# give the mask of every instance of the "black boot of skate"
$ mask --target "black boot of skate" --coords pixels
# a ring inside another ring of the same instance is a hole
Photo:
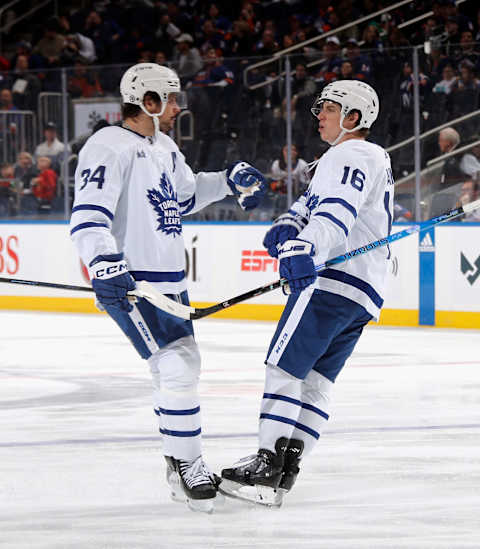
[[[270,506],[276,506],[276,495],[278,486],[282,478],[284,463],[284,455],[288,442],[287,438],[283,437],[278,439],[275,445],[275,452],[265,449],[259,449],[256,455],[252,455],[242,459],[231,468],[223,469],[221,475],[223,479],[218,489],[225,495]]]
[[[171,489],[171,496],[174,501],[185,501],[191,510],[210,513],[213,512],[213,502],[217,493],[217,486],[215,482],[214,475],[210,472],[200,456],[194,460],[190,461],[176,459],[169,456],[165,456],[167,464],[167,481]]]
[[[286,492],[290,491],[294,484],[300,470],[299,465],[304,447],[304,441],[297,439],[290,439],[284,457],[284,465],[280,482],[278,488]]]

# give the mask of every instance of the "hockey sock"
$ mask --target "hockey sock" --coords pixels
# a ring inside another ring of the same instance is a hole
[[[303,458],[311,452],[320,436],[325,428],[329,417],[331,406],[331,393],[334,384],[329,380],[317,372],[312,370],[303,381],[300,400],[302,401],[302,406],[297,420],[297,424],[292,434],[292,438],[302,440],[304,443]]]
[[[160,392],[160,405],[159,412],[161,417],[160,430],[163,436],[163,447],[164,455],[173,457],[179,459],[191,461],[201,455],[201,418],[198,394],[195,392],[182,392],[170,391],[163,388]]]
[[[265,390],[262,401],[261,407],[259,431],[259,448],[267,449],[275,453],[275,444],[278,439],[282,437],[291,438],[301,407],[300,401],[302,380],[294,377],[283,370],[275,366],[267,365],[266,370]]]

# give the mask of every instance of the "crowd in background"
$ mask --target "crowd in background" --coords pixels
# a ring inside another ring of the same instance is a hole
[[[284,49],[329,31],[334,32],[324,40],[311,43],[297,51],[291,57],[293,74],[291,105],[294,149],[293,162],[295,190],[301,191],[309,182],[303,166],[324,152],[309,110],[315,96],[330,82],[341,79],[362,79],[378,89],[382,109],[370,138],[385,147],[411,136],[413,127],[413,75],[412,46],[429,42],[429,51],[420,53],[420,91],[422,132],[479,108],[480,82],[480,10],[472,0],[458,6],[450,0],[412,2],[346,30],[335,32],[341,26],[388,6],[391,2],[342,0],[336,3],[320,0],[206,2],[201,0],[158,1],[106,0],[80,2],[73,0],[61,3],[59,15],[12,26],[2,39],[3,49],[0,53],[0,111],[35,110],[40,91],[59,91],[62,85],[58,68],[68,67],[67,89],[71,98],[86,98],[118,95],[118,82],[126,64],[153,61],[176,69],[188,94],[189,107],[195,118],[195,139],[185,144],[186,157],[195,169],[217,169],[235,157],[247,158],[271,176],[272,193],[286,193],[286,160],[282,151],[286,142],[286,103],[284,78],[280,77],[283,66],[273,62],[248,72],[247,85],[261,85],[252,91],[244,83],[245,68]],[[396,178],[413,171],[413,148],[404,147],[393,158]],[[478,120],[458,127],[462,145],[478,137]],[[402,31],[401,24],[432,9],[432,14]],[[425,148],[424,161],[439,155],[441,150],[436,143]],[[58,175],[58,165],[53,158],[51,169]],[[36,158],[51,156],[22,150],[30,153]],[[7,165],[1,171],[12,172]]]

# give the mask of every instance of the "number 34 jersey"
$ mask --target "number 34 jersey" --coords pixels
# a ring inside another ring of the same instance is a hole
[[[88,266],[95,256],[123,252],[132,276],[137,280],[149,280],[163,293],[179,293],[186,289],[185,270],[185,255],[181,219],[183,215],[197,211],[213,201],[220,200],[230,192],[226,183],[225,172],[216,172],[193,174],[175,143],[168,136],[161,134],[154,140],[122,127],[113,126],[100,130],[90,137],[80,153],[78,165],[75,175],[75,197],[70,226],[72,238],[84,263]]]
[[[313,243],[316,251],[315,264],[319,265],[327,260],[385,237],[391,232],[392,220],[394,183],[389,156],[384,149],[372,143],[359,139],[350,139],[330,148],[320,159],[308,190],[291,208],[305,217],[308,223],[297,237]],[[362,305],[374,318],[378,318],[383,301],[390,249],[385,245],[320,272],[314,287],[344,296]]]

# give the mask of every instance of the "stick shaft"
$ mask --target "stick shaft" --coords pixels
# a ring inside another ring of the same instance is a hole
[[[40,287],[52,288],[77,291],[93,292],[93,289],[91,287],[71,285],[62,284],[47,282],[27,280],[12,278],[0,278],[0,283],[8,283],[22,285],[26,285]]]

